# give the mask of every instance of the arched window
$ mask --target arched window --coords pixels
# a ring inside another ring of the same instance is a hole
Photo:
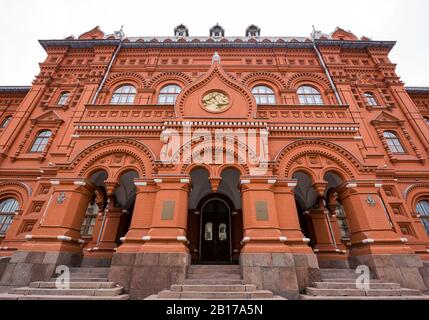
[[[17,200],[13,198],[9,198],[0,202],[0,234],[3,235],[6,233],[11,224],[13,220],[13,217],[15,213],[19,208],[19,204]]]
[[[10,122],[12,118],[12,116],[7,116],[3,121],[1,124],[1,128],[6,128]]]
[[[63,92],[60,97],[58,103],[58,105],[63,106],[67,104],[70,96],[70,92]]]
[[[260,85],[261,86],[257,86],[252,89],[252,94],[254,95],[257,104],[265,105],[270,104],[276,104],[276,99],[274,91],[270,88],[266,86]]]
[[[375,97],[372,93],[368,92],[367,91],[364,95],[366,100],[367,105],[370,106],[378,106],[378,103]]]
[[[427,233],[429,234],[429,202],[428,200],[424,200],[417,203],[416,211],[420,214],[420,218],[425,228]]]
[[[134,86],[128,84],[120,87],[116,89],[112,96],[111,100],[111,104],[133,104],[136,93],[136,90]]]
[[[39,132],[31,148],[30,152],[36,153],[40,153],[44,151],[48,143],[51,136],[52,136],[52,132],[49,130],[44,130]]]
[[[401,143],[401,142],[396,133],[391,131],[385,131],[383,134],[385,138],[389,148],[392,153],[405,153],[405,150]]]
[[[302,86],[298,88],[297,92],[300,104],[317,105],[322,105],[324,104],[323,100],[319,91],[314,88],[310,86]]]
[[[158,104],[168,105],[172,105],[175,104],[177,96],[181,92],[181,88],[177,85],[173,85],[171,84],[163,87],[160,91],[160,93],[158,99]]]
[[[81,229],[81,235],[84,236],[92,236],[98,213],[99,209],[98,205],[94,202],[95,203],[89,204],[86,213]]]

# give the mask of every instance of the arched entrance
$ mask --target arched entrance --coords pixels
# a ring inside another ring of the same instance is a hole
[[[200,261],[205,263],[216,262],[232,262],[231,216],[231,209],[227,202],[218,197],[214,196],[214,197],[204,202],[201,207],[200,242]]]
[[[188,247],[191,254],[193,263],[209,264],[238,263],[241,246],[241,241],[243,237],[243,228],[241,195],[239,187],[240,172],[233,168],[227,168],[222,171],[219,178],[214,179],[210,179],[210,174],[206,168],[198,167],[191,171],[192,188],[189,197],[188,210],[187,237],[189,241]],[[217,180],[218,184],[212,184],[213,180]]]

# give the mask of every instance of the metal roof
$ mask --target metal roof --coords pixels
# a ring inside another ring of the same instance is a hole
[[[405,87],[405,88],[408,93],[421,94],[429,94],[429,87]]]
[[[30,91],[31,87],[32,86],[0,86],[0,93],[26,93]]]

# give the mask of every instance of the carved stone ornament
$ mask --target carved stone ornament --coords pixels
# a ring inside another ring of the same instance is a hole
[[[205,109],[210,112],[218,113],[223,112],[227,110],[230,102],[229,98],[223,93],[218,91],[214,91],[204,95],[202,99],[202,104],[204,108]]]

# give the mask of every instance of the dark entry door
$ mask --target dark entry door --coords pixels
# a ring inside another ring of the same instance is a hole
[[[202,215],[201,245],[201,258],[202,262],[226,262],[231,260],[230,245],[230,223],[228,207],[221,201],[217,200],[213,200],[207,203],[203,209]]]

